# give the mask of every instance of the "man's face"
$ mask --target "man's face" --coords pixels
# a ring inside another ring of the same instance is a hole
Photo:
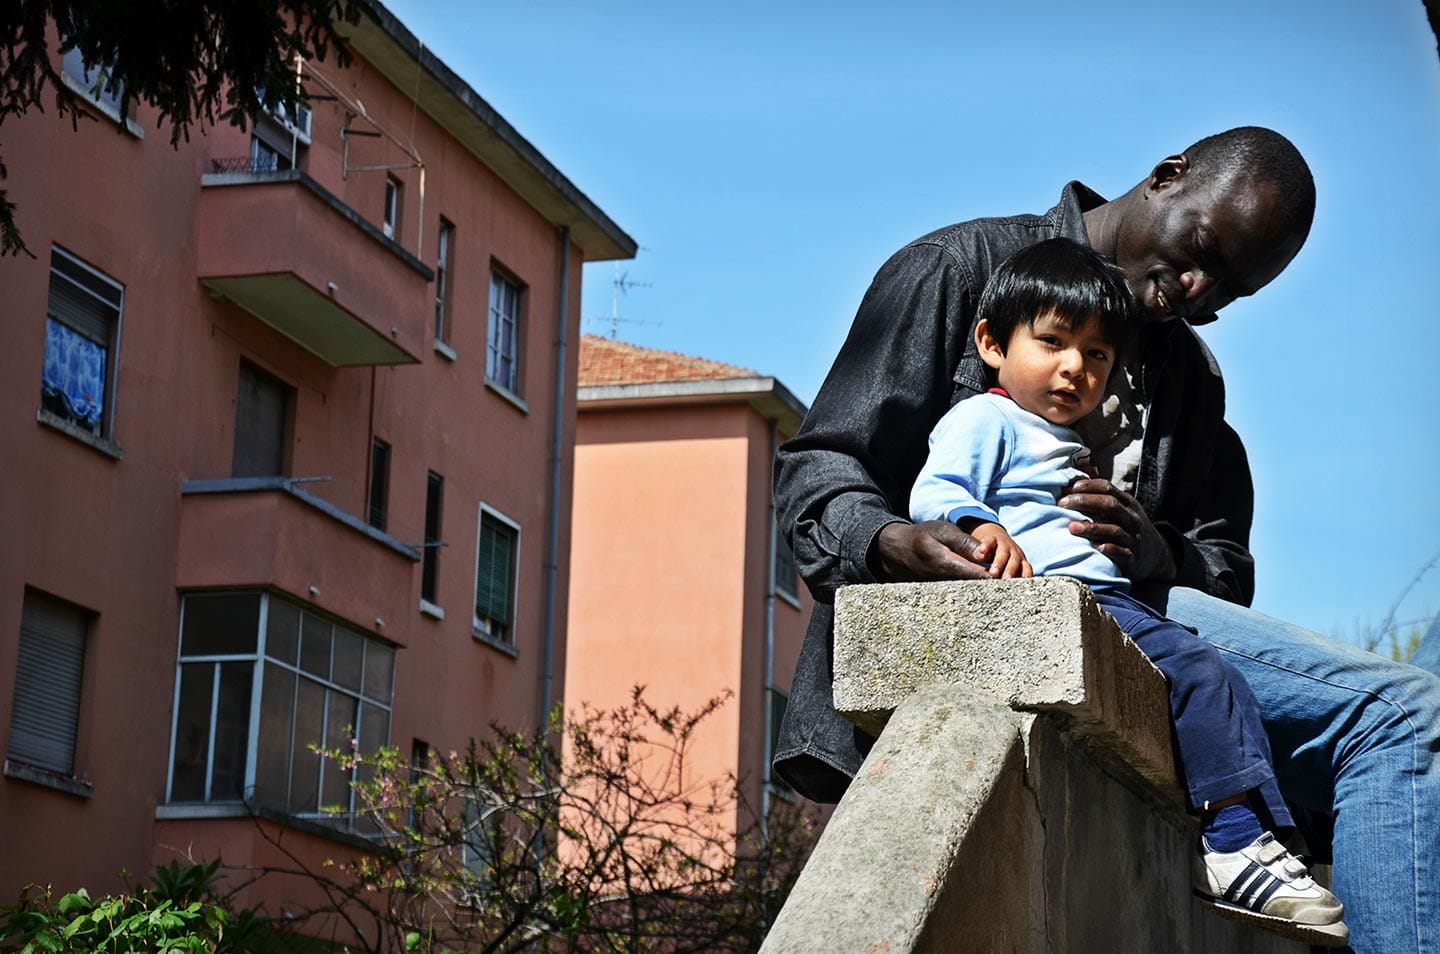
[[[1152,319],[1187,318],[1213,313],[1237,298],[1251,295],[1275,278],[1295,256],[1304,238],[1280,220],[1273,185],[1240,179],[1209,184],[1184,174],[1158,183],[1153,177],[1137,210],[1127,217],[1116,238],[1115,259],[1127,278],[1143,312]]]

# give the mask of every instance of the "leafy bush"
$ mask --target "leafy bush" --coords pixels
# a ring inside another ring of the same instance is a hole
[[[204,864],[175,862],[162,866],[138,889],[93,900],[84,887],[56,898],[52,887],[26,886],[15,904],[0,907],[0,951],[36,954],[241,954],[249,950],[245,943],[262,920],[250,909],[234,915],[213,900],[212,884],[219,862]]]

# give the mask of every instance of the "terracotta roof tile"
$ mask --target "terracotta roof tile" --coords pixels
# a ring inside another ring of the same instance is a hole
[[[587,334],[582,336],[580,351],[579,386],[654,383],[760,377],[755,371],[716,361],[642,347],[613,339]]]

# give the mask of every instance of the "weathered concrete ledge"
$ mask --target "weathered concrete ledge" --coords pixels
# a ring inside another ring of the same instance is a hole
[[[1164,678],[1099,608],[1084,586],[1060,578],[1000,582],[882,585],[842,589],[836,604],[835,695],[837,706],[879,736],[766,938],[761,954],[834,954],[840,952],[1007,954],[1153,954],[1158,951],[1203,951],[1209,954],[1298,954],[1304,947],[1221,919],[1202,908],[1190,894],[1190,863],[1197,832],[1182,816],[1172,760]]]
[[[1165,679],[1101,608],[1085,586],[1067,577],[968,583],[904,583],[846,587],[837,594],[835,613],[834,699],[839,712],[876,736],[896,707],[919,688],[936,683],[973,690],[1020,711],[1062,713],[1074,720],[1076,731],[1111,752],[1178,803],[1181,794],[1175,777]]]

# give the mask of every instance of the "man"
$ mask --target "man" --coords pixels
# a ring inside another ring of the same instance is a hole
[[[1070,527],[1115,560],[1143,598],[1210,640],[1242,672],[1261,702],[1282,788],[1291,802],[1334,815],[1335,890],[1345,900],[1354,950],[1381,954],[1440,950],[1440,771],[1431,770],[1440,748],[1440,679],[1245,610],[1253,595],[1253,566],[1247,543],[1254,496],[1243,445],[1224,421],[1223,383],[1213,358],[1193,330],[1234,299],[1256,293],[1286,267],[1305,241],[1313,214],[1314,186],[1306,163],[1288,140],[1269,130],[1247,127],[1209,137],[1160,163],[1130,191],[1109,202],[1076,181],[1064,187],[1059,205],[1042,215],[964,222],[914,241],[884,264],[864,298],[846,342],[797,436],[779,449],[775,500],[802,574],[818,601],[797,666],[775,767],[799,792],[819,801],[836,801],[858,768],[871,740],[838,716],[831,703],[831,599],[839,585],[890,580],[975,579],[985,576],[979,544],[950,523],[904,521],[909,489],[926,456],[928,431],[951,405],[990,386],[972,336],[975,305],[992,270],[1017,249],[1059,235],[1089,244],[1121,266],[1147,316],[1135,364],[1086,436],[1104,479],[1079,481],[1059,503],[1093,518]]]

